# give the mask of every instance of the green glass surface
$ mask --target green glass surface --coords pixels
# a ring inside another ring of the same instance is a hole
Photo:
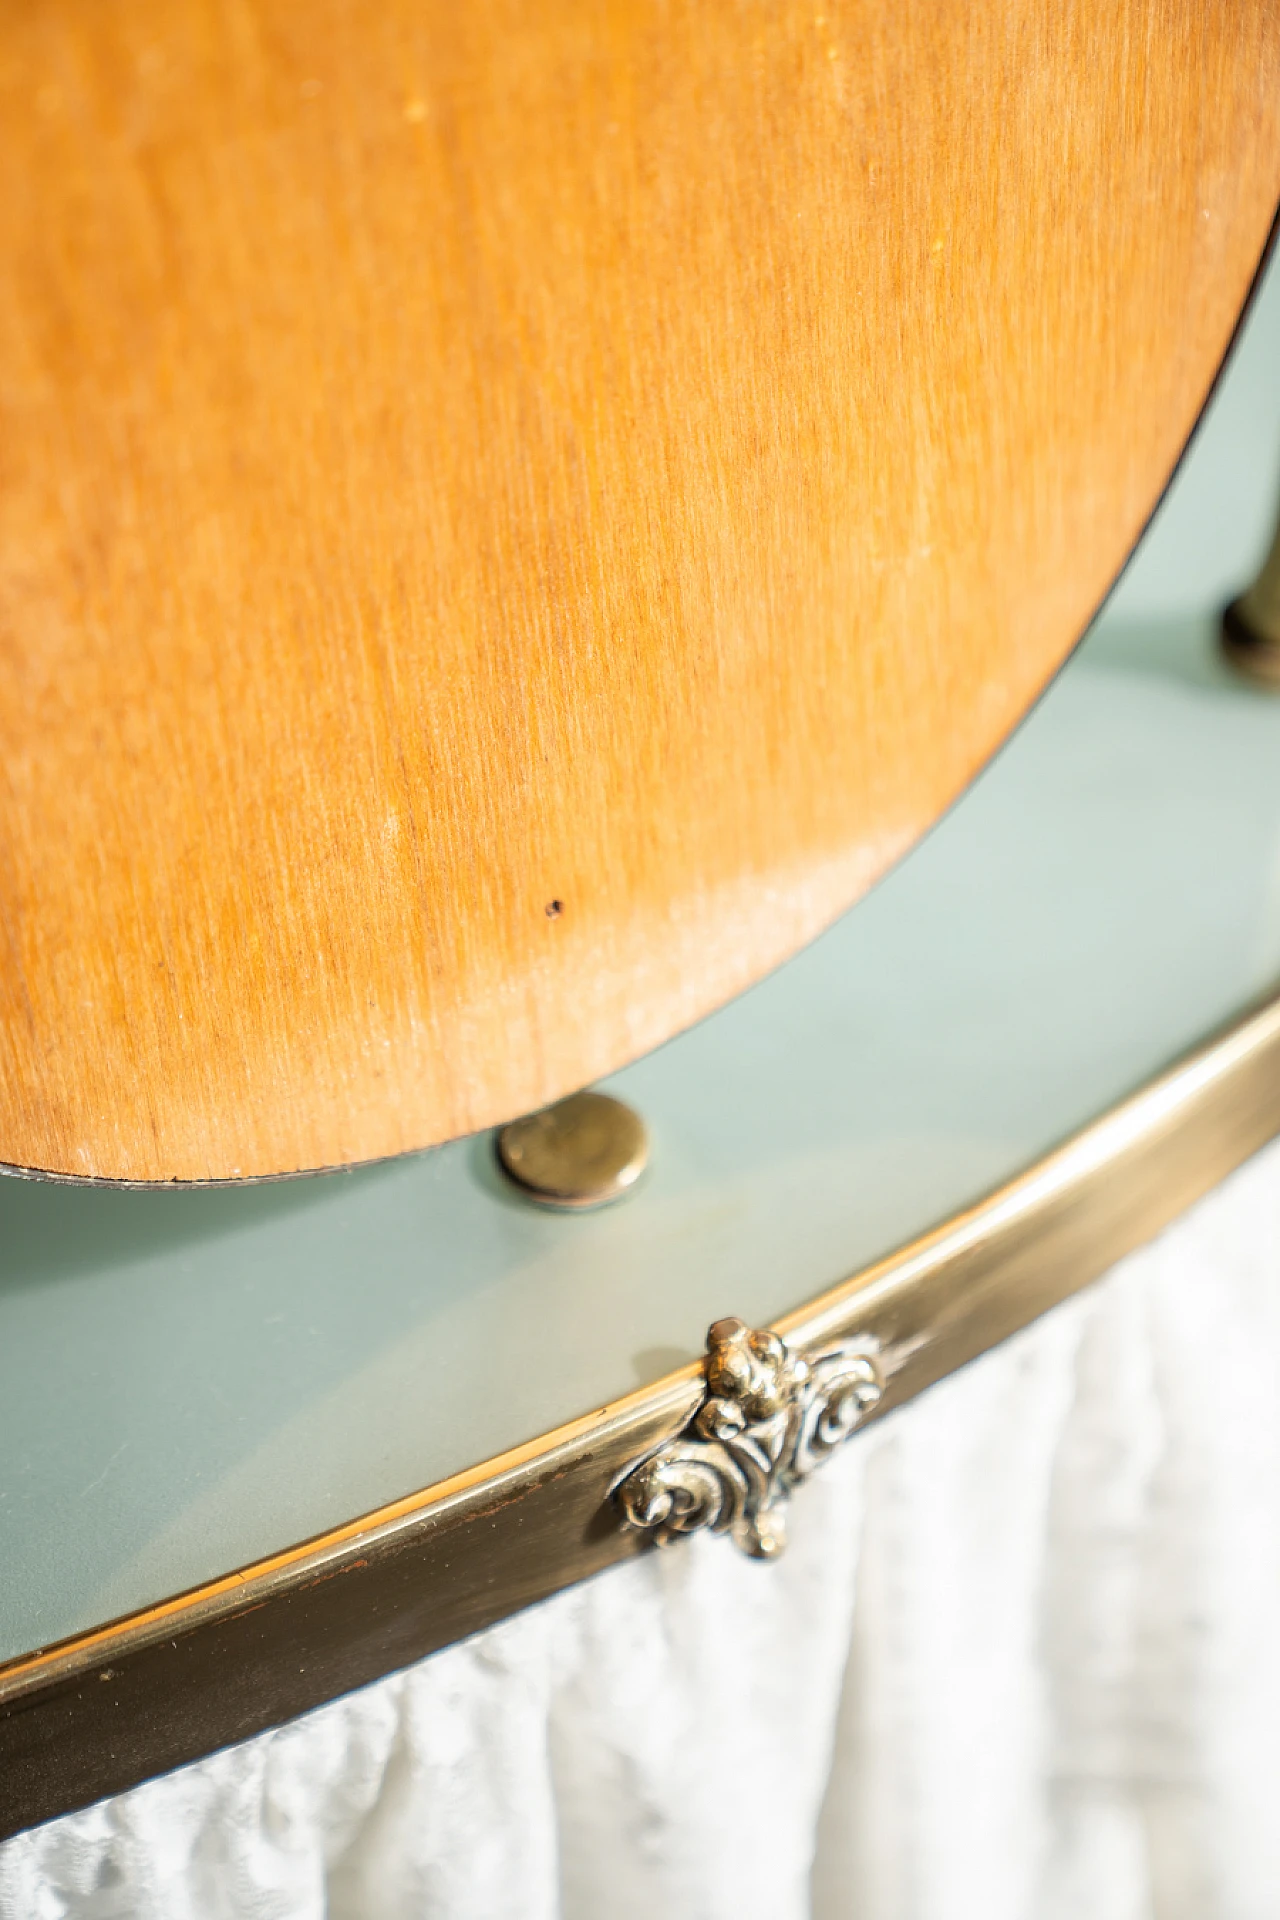
[[[649,1380],[699,1351],[707,1322],[728,1312],[766,1321],[980,1195],[1122,1095],[1280,974],[1280,702],[1233,683],[1213,659],[1213,612],[1255,567],[1268,533],[1280,456],[1280,277],[1273,273],[1189,459],[1104,618],[1032,717],[949,817],[871,896],[814,945],[740,1000],[605,1084],[642,1110],[654,1134],[652,1172],[618,1208],[579,1217],[538,1212],[499,1181],[487,1138],[344,1174],[224,1190],[125,1192],[0,1179],[0,1659],[32,1649],[227,1571],[461,1469]]]

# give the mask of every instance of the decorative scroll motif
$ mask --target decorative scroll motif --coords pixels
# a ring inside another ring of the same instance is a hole
[[[750,1329],[738,1318],[714,1322],[707,1335],[706,1394],[682,1434],[630,1469],[614,1490],[626,1526],[650,1532],[661,1545],[678,1535],[701,1529],[730,1533],[739,1547],[755,1557],[774,1558],[785,1546],[785,1504],[794,1488],[860,1425],[882,1396],[884,1379],[867,1344],[846,1342],[805,1361],[773,1333]]]

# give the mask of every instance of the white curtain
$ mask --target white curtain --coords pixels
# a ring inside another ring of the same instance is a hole
[[[0,1847],[0,1920],[779,1920],[1274,1920],[1280,1909],[1280,1146],[1274,1147],[1090,1291],[856,1441],[797,1496],[785,1560],[756,1565],[722,1541],[696,1540],[626,1566],[297,1723]]]

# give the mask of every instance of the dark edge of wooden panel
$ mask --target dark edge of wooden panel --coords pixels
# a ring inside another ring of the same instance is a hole
[[[691,1367],[508,1454],[220,1581],[0,1668],[0,1836],[13,1834],[251,1736],[420,1659],[645,1548],[641,1536],[619,1532],[610,1491],[625,1468],[681,1428],[700,1396],[699,1372]],[[888,1385],[882,1412],[904,1402],[1019,1329],[1143,1244],[1280,1130],[1280,998],[1279,994],[1258,1005],[1031,1168],[968,1210],[776,1323],[794,1344],[809,1351],[853,1333],[879,1341]]]

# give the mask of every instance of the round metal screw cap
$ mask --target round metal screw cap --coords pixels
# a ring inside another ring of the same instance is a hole
[[[607,1204],[623,1197],[635,1184],[647,1164],[649,1149],[648,1132],[641,1117],[620,1100],[599,1092],[583,1091],[501,1127],[496,1138],[497,1157],[502,1170],[530,1199],[542,1205],[562,1209],[583,1209]]]

